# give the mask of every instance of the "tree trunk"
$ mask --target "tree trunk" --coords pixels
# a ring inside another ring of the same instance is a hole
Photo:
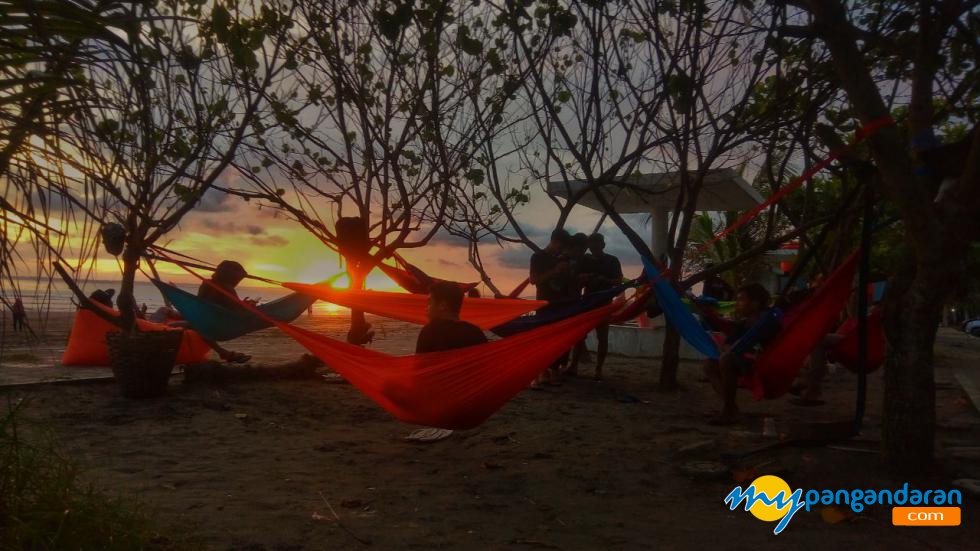
[[[882,453],[885,463],[893,473],[905,475],[921,475],[927,471],[933,460],[935,429],[934,347],[937,328],[942,316],[943,304],[952,286],[963,269],[963,250],[957,257],[953,247],[937,247],[923,258],[913,261],[911,250],[900,274],[891,279],[884,306],[883,319],[888,345],[888,352],[884,375],[885,383],[882,429]]]
[[[135,277],[143,247],[141,243],[132,242],[127,245],[123,255],[123,269],[122,280],[117,301],[117,305],[120,310],[123,332],[131,333],[136,331],[136,325],[134,289]]]
[[[367,325],[365,314],[363,311],[351,309],[351,323],[347,338],[348,342],[356,344],[362,344],[361,340]],[[348,260],[348,272],[350,279],[350,289],[355,290],[359,290],[363,288],[365,283],[366,277],[359,269],[354,268],[353,264]]]
[[[665,327],[659,385],[660,390],[667,391],[672,391],[678,389],[677,375],[679,359],[680,335],[672,325],[668,323]]]

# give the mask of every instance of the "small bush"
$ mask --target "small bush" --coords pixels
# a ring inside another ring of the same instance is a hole
[[[126,549],[174,549],[175,543],[159,535],[148,517],[136,503],[122,498],[108,496],[80,480],[80,470],[75,462],[61,451],[49,433],[22,420],[23,402],[8,403],[5,413],[0,418],[0,546],[3,550],[26,549]]]

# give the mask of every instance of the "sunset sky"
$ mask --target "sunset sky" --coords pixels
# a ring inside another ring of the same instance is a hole
[[[295,222],[287,219],[273,209],[260,207],[254,203],[213,191],[208,193],[196,209],[186,216],[178,228],[160,243],[169,249],[215,264],[224,259],[239,260],[251,274],[280,281],[317,282],[341,271],[338,256]],[[426,247],[402,251],[405,258],[433,276],[460,281],[479,281],[478,273],[468,264],[466,242],[440,233]],[[522,246],[500,247],[490,241],[481,246],[481,253],[495,283],[503,292],[509,292],[527,276],[527,266],[531,250]],[[525,229],[540,246],[545,244],[552,229],[546,222],[557,218],[557,210],[541,189],[532,189],[532,201],[518,213]],[[639,264],[632,249],[615,226],[607,222],[601,231],[607,236],[607,251],[620,257],[627,275],[639,273]],[[591,232],[598,220],[598,213],[579,206],[565,225],[570,232]],[[102,251],[93,278],[112,281],[119,277],[118,261]],[[164,279],[190,284],[193,278],[175,266],[160,262],[157,267]],[[398,290],[397,285],[376,269],[369,278],[367,287],[379,290]],[[637,231],[644,236],[650,232],[643,215],[630,220]]]

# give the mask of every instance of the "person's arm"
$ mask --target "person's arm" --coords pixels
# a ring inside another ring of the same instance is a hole
[[[624,276],[623,275],[621,264],[618,258],[612,257],[614,269],[613,278],[615,279],[611,282],[614,284],[618,284],[622,282]]]
[[[615,257],[609,254],[608,258],[612,260],[604,265],[601,260],[597,260],[598,265],[593,279],[597,284],[604,285],[614,286],[622,283],[623,277],[620,261]]]
[[[560,260],[552,269],[542,271],[532,263],[529,277],[530,283],[539,286],[547,283],[567,270],[569,264],[564,260]]]

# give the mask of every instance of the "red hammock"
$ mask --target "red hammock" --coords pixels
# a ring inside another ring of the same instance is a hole
[[[543,371],[621,305],[614,303],[571,318],[506,338],[466,348],[406,356],[392,356],[339,341],[277,321],[277,326],[350,382],[373,401],[400,420],[409,423],[456,430],[473,428],[481,423],[529,385]]]
[[[616,302],[571,318],[503,339],[460,349],[406,356],[392,356],[326,337],[270,318],[252,305],[215,286],[218,290],[282,330],[339,373],[371,399],[402,421],[447,429],[468,429],[480,424],[526,387],[558,358],[571,348],[622,303]],[[538,301],[518,301],[486,299],[488,303],[533,303]],[[322,288],[333,293],[337,291],[321,286],[290,284],[299,287]],[[344,291],[353,295],[380,294],[367,291]],[[180,267],[204,281],[210,282],[185,266]],[[398,295],[422,301],[427,298],[419,295]]]
[[[428,290],[432,283],[439,282],[451,283],[458,286],[465,292],[477,287],[478,283],[467,283],[455,282],[433,277],[426,274],[419,268],[409,263],[400,256],[396,255],[394,257],[405,269],[400,268],[382,263],[378,263],[378,268],[397,284],[408,292],[415,294],[427,294]]]
[[[319,284],[283,283],[282,285],[292,290],[329,302],[381,316],[424,325],[428,320],[426,312],[428,297],[420,294],[396,293],[361,290],[342,290]],[[488,329],[509,321],[521,315],[547,305],[547,301],[540,301],[509,299],[468,298],[464,299],[460,316],[462,320],[472,323],[483,329]]]
[[[648,300],[653,290],[648,286],[644,286],[636,289],[635,293],[621,309],[612,313],[608,321],[611,324],[622,324],[635,318],[646,310]]]
[[[822,286],[817,289],[812,296],[795,308],[785,319],[782,331],[761,353],[754,363],[749,377],[741,378],[740,382],[751,389],[756,400],[776,398],[788,392],[807,357],[831,329],[850,296],[858,258],[858,251],[854,251],[833,273]]]
[[[82,308],[77,311],[62,359],[62,365],[67,366],[96,365],[101,366],[109,365],[110,361],[105,339],[107,332],[120,332],[120,329],[89,310]],[[202,363],[210,350],[208,344],[193,330],[184,330],[182,339],[176,362],[180,364]],[[137,319],[136,323],[140,331],[176,330],[166,325]],[[118,311],[94,304],[116,317],[120,315]]]
[[[844,365],[850,371],[857,372],[859,363],[858,330],[858,323],[856,318],[849,318],[835,331],[843,337],[832,350],[833,358]],[[884,363],[886,354],[885,339],[882,323],[880,308],[873,308],[870,312],[867,319],[868,327],[867,355],[865,369],[867,373],[873,372]]]

